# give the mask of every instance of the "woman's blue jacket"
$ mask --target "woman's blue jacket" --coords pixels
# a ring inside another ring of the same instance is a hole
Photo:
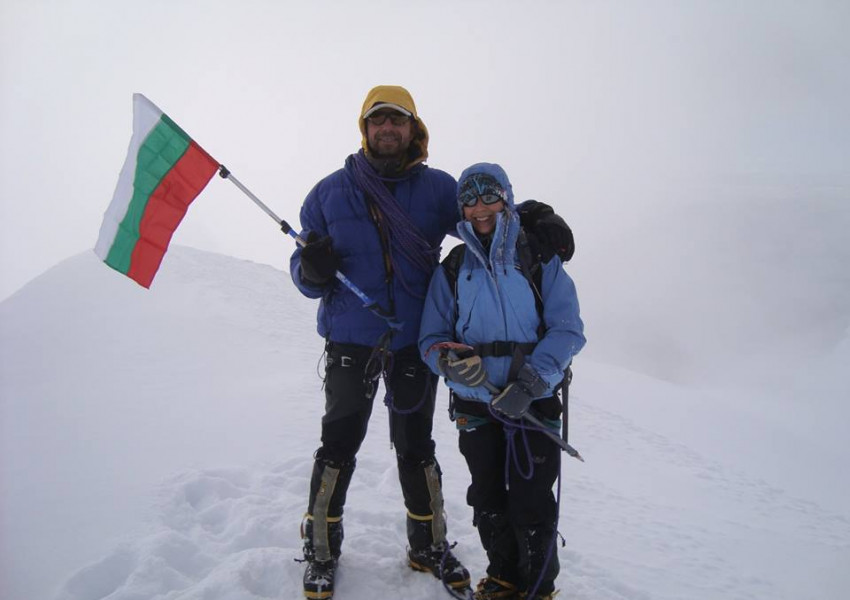
[[[449,285],[443,267],[439,266],[431,281],[424,307],[420,329],[419,348],[423,359],[435,373],[439,373],[437,366],[438,351],[430,351],[434,344],[448,341],[474,345],[497,341],[525,343],[537,342],[534,350],[524,359],[549,385],[545,398],[564,377],[564,370],[585,344],[575,285],[564,269],[557,255],[542,265],[541,290],[545,333],[538,339],[540,320],[531,284],[521,271],[516,248],[520,225],[513,206],[508,206],[499,216],[488,253],[474,232],[470,222],[459,222],[456,229],[468,248],[457,273],[457,297]],[[502,389],[508,382],[511,357],[487,356],[483,359],[490,383]],[[483,387],[470,388],[453,382],[447,383],[460,397],[489,402],[492,394]]]

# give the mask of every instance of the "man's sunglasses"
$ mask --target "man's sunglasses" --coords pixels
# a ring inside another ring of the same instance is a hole
[[[461,195],[459,199],[463,206],[470,207],[474,207],[477,203],[479,199],[486,205],[491,205],[504,200],[503,194],[497,193],[486,193],[480,194],[470,189],[469,191]]]
[[[389,112],[371,114],[367,119],[369,123],[375,126],[380,126],[384,124],[389,117],[391,124],[397,126],[402,126],[409,122],[410,117],[394,111]]]

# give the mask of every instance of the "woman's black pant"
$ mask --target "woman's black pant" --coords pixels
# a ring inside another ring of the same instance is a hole
[[[553,591],[555,578],[559,571],[557,554],[553,546],[558,521],[557,506],[553,488],[560,472],[561,448],[543,433],[506,426],[490,417],[486,405],[458,399],[454,407],[455,412],[474,417],[469,421],[476,426],[459,430],[459,448],[469,467],[471,482],[467,492],[467,501],[474,511],[474,522],[489,560],[488,575],[517,585],[521,590],[533,587],[543,573],[538,593],[545,594]],[[557,397],[534,402],[537,415],[555,421],[560,415],[560,402]]]

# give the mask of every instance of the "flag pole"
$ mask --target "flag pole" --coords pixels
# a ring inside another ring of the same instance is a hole
[[[285,233],[291,232],[291,228],[286,222],[280,218],[254,194],[244,186],[241,182],[237,180],[225,166],[220,164],[219,167],[219,175],[223,178],[229,180],[246,195],[281,227]],[[296,241],[302,246],[306,245],[304,241],[296,235]]]
[[[292,237],[300,247],[306,246],[306,241],[297,234],[287,222],[279,217],[266,205],[237,179],[232,174],[224,165],[219,164],[219,176],[230,181],[280,226],[281,230]],[[334,276],[364,302],[364,306],[388,324],[392,330],[400,330],[404,324],[395,319],[395,317],[379,305],[361,290],[341,272],[337,270]]]

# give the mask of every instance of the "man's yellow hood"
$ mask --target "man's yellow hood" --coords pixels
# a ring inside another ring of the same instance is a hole
[[[405,166],[407,168],[425,161],[428,155],[428,144],[429,136],[428,131],[424,123],[419,117],[412,97],[406,89],[400,86],[380,85],[370,90],[363,104],[359,120],[359,125],[362,136],[362,147],[368,156],[370,152],[366,132],[366,124],[364,116],[368,110],[377,104],[386,103],[397,105],[410,112],[416,123],[417,131],[408,151],[408,160]]]

